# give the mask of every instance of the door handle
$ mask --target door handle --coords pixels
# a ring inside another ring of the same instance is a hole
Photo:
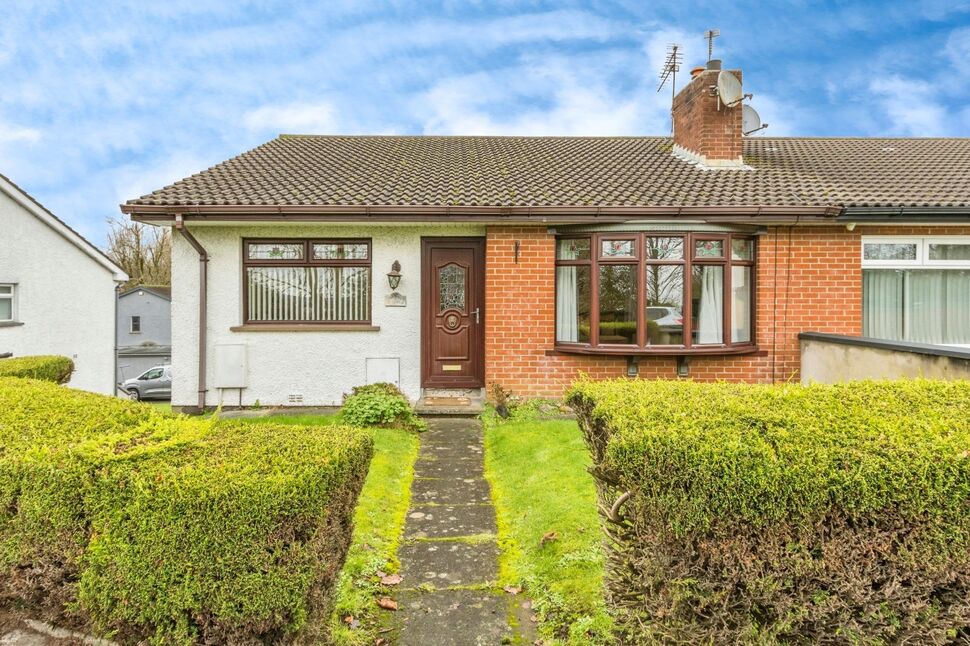
[[[476,324],[480,324],[480,308],[477,308],[471,313],[475,315]]]

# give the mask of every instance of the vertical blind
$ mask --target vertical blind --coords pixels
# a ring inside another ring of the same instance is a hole
[[[283,321],[302,322],[318,321],[335,322],[357,322],[370,320],[370,267],[248,267],[247,272],[248,306],[248,321],[277,322]]]
[[[863,273],[863,334],[870,337],[930,344],[970,344],[970,269],[865,269]]]

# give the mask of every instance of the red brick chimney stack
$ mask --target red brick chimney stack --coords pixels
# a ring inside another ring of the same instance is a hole
[[[672,109],[673,121],[674,154],[703,167],[714,168],[745,168],[742,158],[742,103],[730,107],[720,104],[715,90],[720,69],[718,61],[712,61],[705,70],[696,75],[674,98]],[[741,70],[728,70],[740,80],[742,76]]]

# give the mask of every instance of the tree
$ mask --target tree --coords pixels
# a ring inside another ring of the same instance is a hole
[[[151,226],[120,218],[109,218],[108,254],[130,277],[124,288],[140,285],[148,285],[169,286],[171,281],[171,234],[168,228]]]

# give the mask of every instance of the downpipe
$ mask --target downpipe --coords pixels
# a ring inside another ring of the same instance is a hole
[[[206,381],[206,355],[207,341],[206,337],[207,323],[207,266],[209,258],[205,249],[185,226],[182,215],[175,215],[175,222],[174,227],[199,255],[199,283],[200,287],[199,296],[199,334],[198,367],[198,404],[199,414],[205,411],[207,386]]]

